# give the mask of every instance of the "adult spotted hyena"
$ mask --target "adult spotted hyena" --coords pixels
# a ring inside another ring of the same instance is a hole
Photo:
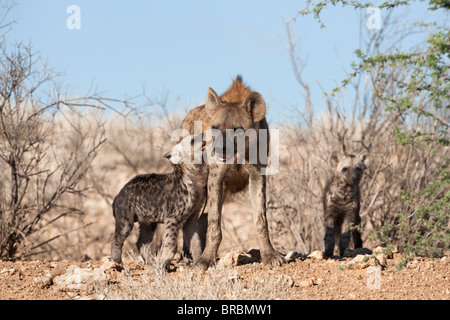
[[[363,176],[363,172],[369,166],[369,156],[367,150],[363,150],[358,155],[348,154],[343,155],[336,152],[332,153],[328,161],[329,166],[334,170],[333,176],[328,180],[324,189],[323,198],[325,233],[324,244],[325,242],[325,255],[329,257],[334,254],[335,244],[339,249],[339,254],[341,257],[349,246],[351,233],[353,241],[354,248],[362,248],[362,241],[360,233],[356,226],[359,226],[361,222],[360,213],[360,193],[359,184]],[[342,226],[345,226],[346,230],[342,234]]]
[[[160,258],[164,267],[168,269],[171,261],[176,251],[177,236],[180,228],[184,226],[183,230],[184,240],[189,243],[194,260],[200,256],[201,252],[200,238],[197,232],[197,216],[206,200],[206,193],[207,165],[193,159],[196,153],[191,150],[195,147],[201,148],[203,138],[197,139],[191,135],[187,135],[170,151],[164,156],[172,161],[173,172],[166,174],[148,174],[138,175],[126,184],[115,198],[113,204],[113,212],[116,224],[115,231],[111,244],[111,254],[114,261],[121,263],[122,247],[125,240],[131,232],[134,222],[139,222],[140,230],[137,247],[147,264],[149,260],[150,245],[152,241],[157,224],[165,223],[163,243]]]
[[[270,241],[266,213],[266,177],[261,172],[266,166],[258,157],[257,161],[249,161],[249,137],[246,137],[245,149],[245,161],[238,163],[236,150],[234,146],[227,148],[228,144],[234,143],[234,139],[226,139],[227,130],[240,130],[245,133],[249,130],[256,133],[256,139],[263,135],[266,141],[252,141],[260,146],[265,144],[268,154],[269,144],[268,125],[265,118],[266,106],[264,99],[258,92],[253,91],[243,83],[242,79],[239,75],[227,90],[219,97],[214,90],[209,87],[205,104],[191,110],[182,122],[181,128],[194,133],[194,121],[201,121],[203,132],[214,130],[222,133],[223,148],[215,147],[215,156],[218,163],[209,164],[209,171],[207,188],[208,196],[208,222],[206,246],[197,264],[204,270],[214,263],[222,239],[221,224],[221,215],[224,198],[228,195],[241,191],[248,185],[253,212],[254,223],[257,239],[260,247],[262,262],[270,266],[276,266],[282,264],[284,260],[280,254],[274,250]],[[230,165],[230,157],[234,157],[234,161]],[[265,134],[259,134],[261,130],[265,130]]]

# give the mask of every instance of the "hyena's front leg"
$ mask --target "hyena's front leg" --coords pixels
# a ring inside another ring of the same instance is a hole
[[[266,177],[259,172],[259,169],[254,168],[250,170],[249,186],[250,198],[252,206],[253,215],[255,231],[260,249],[262,261],[263,263],[272,267],[281,265],[285,262],[281,254],[274,250],[270,241],[269,235],[268,224],[266,214]]]
[[[334,230],[333,226],[330,227],[326,226],[326,230],[324,239],[325,253],[326,257],[332,257],[333,255],[335,245],[334,234]]]
[[[327,211],[327,207],[324,207],[324,219],[325,235],[324,239],[325,255],[328,257],[332,257],[334,253],[335,242],[334,229],[335,222],[334,220],[332,211]]]
[[[342,247],[345,247],[345,243],[346,239],[345,236],[342,240],[343,233],[342,235],[342,221],[336,221],[339,219],[335,219],[334,226],[334,238],[335,246],[336,250],[334,250],[335,255],[338,256],[338,255],[341,256],[343,255]]]
[[[351,220],[353,224],[351,233],[353,242],[354,249],[361,248],[362,248],[362,241],[361,234],[359,229],[361,228],[361,218],[359,214],[359,205],[356,210],[353,213]]]
[[[165,224],[163,245],[160,254],[160,261],[162,262],[163,266],[166,270],[169,270],[170,264],[176,252],[177,248],[177,239],[178,233],[180,229],[180,225],[178,221],[174,220],[168,220]]]
[[[350,238],[350,232],[351,234],[350,228],[347,228],[341,235],[339,245],[339,256],[343,257],[345,252],[348,248],[349,250]]]
[[[211,165],[209,170],[208,184],[207,189],[208,187],[208,222],[206,244],[204,251],[196,263],[200,268],[205,270],[215,262],[218,250],[222,239],[221,224],[221,218],[223,199],[223,176],[222,167]]]

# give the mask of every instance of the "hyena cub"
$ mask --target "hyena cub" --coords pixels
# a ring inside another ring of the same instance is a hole
[[[351,232],[354,248],[362,248],[362,241],[360,231],[350,227],[360,225],[361,219],[359,214],[360,208],[360,194],[359,183],[362,179],[364,170],[369,166],[369,156],[367,150],[363,150],[358,155],[340,154],[336,152],[332,153],[328,161],[329,166],[335,170],[334,174],[327,182],[324,190],[323,197],[325,232],[325,236],[324,240],[325,246],[325,255],[329,257],[333,256],[335,245],[339,247],[339,255],[343,256],[344,252],[349,246]],[[342,235],[342,224],[346,229]]]
[[[140,227],[139,236],[136,244],[141,255],[147,264],[149,261],[150,246],[157,223],[165,223],[162,249],[159,258],[162,262],[164,267],[168,269],[171,261],[176,253],[178,232],[183,225],[184,241],[190,244],[192,255],[195,261],[201,254],[201,247],[200,240],[197,230],[197,216],[206,200],[206,190],[208,171],[207,165],[203,164],[201,159],[193,159],[202,156],[202,152],[193,152],[195,148],[204,148],[201,133],[198,138],[192,135],[185,136],[170,152],[166,153],[165,157],[172,161],[173,172],[168,174],[148,174],[138,175],[126,184],[115,198],[113,204],[113,212],[116,224],[115,231],[111,244],[111,256],[114,261],[121,263],[122,248],[125,240],[129,235],[133,227],[134,222],[138,222]]]

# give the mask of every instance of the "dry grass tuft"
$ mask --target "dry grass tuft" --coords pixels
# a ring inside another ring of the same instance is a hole
[[[131,264],[139,265],[139,271],[132,269],[125,269],[120,279],[120,285],[98,288],[96,293],[104,296],[108,299],[133,300],[183,300],[187,299],[196,300],[252,300],[275,299],[289,299],[287,287],[293,286],[293,281],[289,276],[272,272],[267,274],[258,272],[256,276],[240,276],[238,267],[213,267],[204,272],[188,267],[181,267],[175,272],[167,273],[162,265],[155,260],[151,265],[144,265],[134,256]],[[264,268],[259,263],[253,266],[258,269]]]

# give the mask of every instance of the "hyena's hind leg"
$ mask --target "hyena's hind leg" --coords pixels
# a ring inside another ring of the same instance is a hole
[[[175,255],[177,248],[177,243],[178,233],[181,227],[179,222],[173,219],[166,220],[164,231],[163,245],[160,254],[159,258],[163,266],[167,270],[169,270],[170,264],[172,260]]]
[[[133,228],[134,220],[134,215],[125,214],[123,209],[119,206],[113,205],[113,210],[115,221],[115,231],[113,237],[111,241],[111,258],[117,263],[122,264],[122,250],[124,242],[131,232]]]
[[[154,236],[157,225],[156,223],[152,223],[147,225],[143,224],[140,224],[139,236],[137,241],[136,244],[138,251],[146,264],[149,264],[151,259],[152,251],[151,246]]]

